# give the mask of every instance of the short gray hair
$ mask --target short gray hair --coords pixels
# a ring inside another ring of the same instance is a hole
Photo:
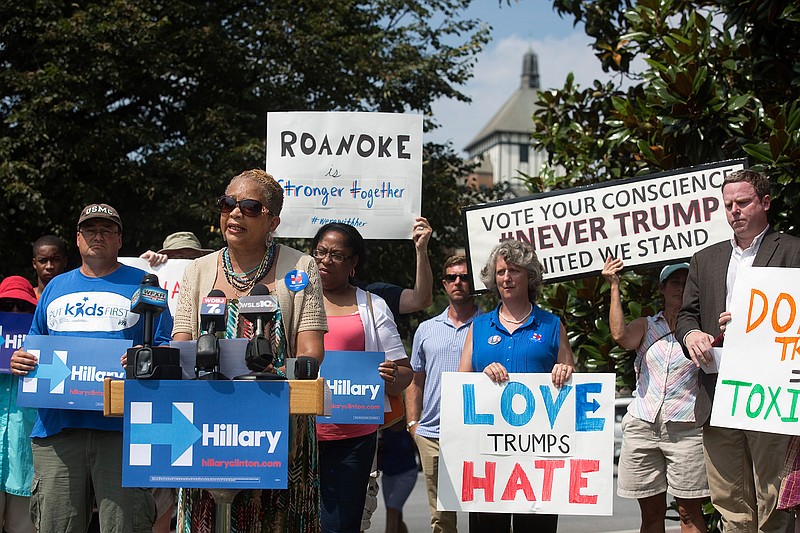
[[[514,240],[506,240],[495,246],[490,253],[486,263],[480,273],[480,278],[484,285],[498,298],[500,297],[495,275],[496,271],[496,257],[503,257],[506,263],[525,269],[528,275],[528,298],[531,303],[535,303],[540,296],[543,279],[543,268],[533,247],[529,244]]]

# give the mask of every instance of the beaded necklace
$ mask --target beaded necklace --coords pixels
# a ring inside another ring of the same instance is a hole
[[[271,270],[276,256],[275,249],[276,245],[273,241],[268,248],[260,264],[246,272],[240,273],[235,272],[230,260],[229,250],[226,246],[222,254],[223,260],[223,270],[227,281],[234,290],[239,296],[249,293],[252,288]]]

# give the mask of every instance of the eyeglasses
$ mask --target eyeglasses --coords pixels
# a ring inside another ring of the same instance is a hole
[[[460,280],[468,283],[471,282],[471,274],[446,274],[443,276],[443,280],[449,282],[455,282],[460,279]]]
[[[4,300],[0,300],[0,312],[9,312],[28,313],[32,314],[35,310],[35,306],[28,302],[20,300],[12,299],[6,299]]]
[[[98,235],[105,239],[114,236],[121,234],[117,231],[103,228],[99,229],[89,228],[85,228],[83,229],[78,229],[78,233],[80,233],[84,238],[89,240],[93,239]]]
[[[337,253],[330,252],[326,250],[316,249],[311,252],[311,255],[315,258],[317,262],[321,262],[325,257],[329,257],[333,263],[341,263],[354,256],[345,256],[341,254]]]
[[[224,215],[231,212],[238,206],[242,214],[249,217],[259,217],[265,210],[265,206],[260,201],[252,199],[247,199],[237,200],[233,197],[229,195],[223,195],[218,198],[217,202],[217,206]],[[266,211],[268,214],[272,214],[267,209]]]

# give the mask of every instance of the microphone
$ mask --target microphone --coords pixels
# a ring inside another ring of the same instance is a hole
[[[205,331],[198,338],[196,343],[195,379],[222,380],[228,380],[226,376],[220,372],[220,353],[219,340],[216,334],[217,331],[224,331],[226,316],[227,301],[224,292],[218,289],[214,289],[201,301],[200,310],[201,331]]]
[[[158,277],[154,274],[149,273],[144,275],[141,284],[134,293],[131,299],[131,312],[138,314],[143,316],[143,347],[127,349],[127,356],[126,377],[137,379],[182,379],[179,350],[168,347],[152,347],[154,340],[154,318],[167,308],[168,291],[160,287]]]
[[[134,293],[131,299],[131,311],[136,314],[143,315],[143,345],[147,347],[152,346],[154,336],[153,331],[153,326],[154,318],[166,309],[168,292],[160,287],[158,277],[154,274],[149,273],[144,275],[141,284]]]
[[[273,354],[269,340],[264,334],[265,326],[278,310],[278,304],[276,298],[270,294],[266,286],[259,284],[254,287],[249,296],[245,296],[239,299],[239,314],[247,318],[255,324],[255,332],[248,343],[245,358],[246,365],[252,372],[263,372],[273,361]]]

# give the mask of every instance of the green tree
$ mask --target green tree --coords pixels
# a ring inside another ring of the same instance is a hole
[[[229,178],[244,169],[262,166],[266,111],[317,110],[417,111],[431,117],[431,102],[440,97],[467,99],[458,89],[470,76],[476,55],[488,41],[488,29],[462,15],[471,0],[298,0],[290,3],[240,0],[158,2],[151,0],[101,0],[75,3],[46,0],[35,2],[3,2],[0,6],[0,190],[0,247],[4,250],[0,275],[29,271],[28,244],[44,233],[57,233],[72,243],[77,210],[88,202],[106,201],[119,209],[125,219],[124,253],[131,254],[159,246],[165,234],[182,229],[194,231],[205,243],[218,244],[213,203]]]
[[[796,2],[745,0],[600,0],[593,2],[554,0],[554,9],[583,23],[605,71],[617,73],[616,81],[581,89],[570,75],[562,89],[541,92],[540,109],[534,117],[534,139],[548,150],[549,164],[529,184],[549,188],[566,188],[749,155],[751,166],[770,175],[774,185],[771,211],[776,227],[789,233],[800,234],[800,184],[797,177],[800,172],[800,69],[800,8]],[[547,292],[550,303],[567,318],[581,362],[588,368],[629,370],[629,355],[614,350],[602,323],[607,315],[607,287],[598,277],[564,284]],[[654,289],[635,291],[625,300],[651,303]],[[651,288],[653,272],[642,272]],[[632,72],[632,66],[644,63],[640,72]],[[562,177],[555,170],[558,165],[567,171]],[[625,382],[630,382],[633,374],[623,372]],[[640,311],[630,305],[631,318]]]

